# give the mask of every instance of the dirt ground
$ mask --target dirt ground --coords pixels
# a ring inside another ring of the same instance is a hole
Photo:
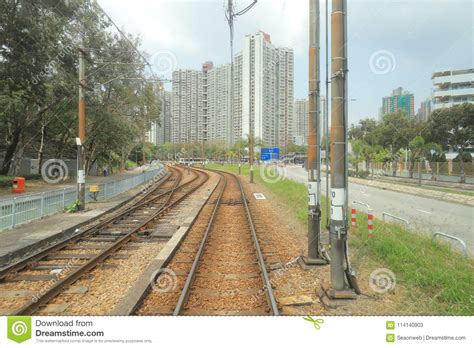
[[[267,257],[267,265],[273,261],[280,262],[284,266],[270,272],[270,276],[277,300],[281,307],[281,313],[288,315],[381,315],[406,313],[408,309],[399,307],[400,298],[406,295],[406,290],[397,284],[394,290],[381,294],[373,291],[369,285],[369,276],[375,269],[383,268],[383,265],[377,265],[359,255],[353,256],[354,262],[358,277],[358,283],[362,293],[356,300],[343,300],[338,302],[336,308],[331,308],[324,305],[318,296],[322,283],[328,285],[330,280],[330,266],[322,266],[308,270],[303,270],[297,262],[292,262],[302,255],[306,255],[307,245],[307,227],[292,214],[288,207],[288,203],[284,202],[258,183],[248,184],[248,177],[241,176],[251,207],[253,216],[256,223],[257,231],[263,252],[273,254],[271,260]],[[266,200],[256,200],[253,193],[264,193]],[[322,237],[323,241],[328,239],[327,235]],[[291,262],[289,266],[284,265]]]

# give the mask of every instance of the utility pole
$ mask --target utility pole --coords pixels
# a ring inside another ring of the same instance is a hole
[[[254,183],[254,133],[254,126],[253,128],[250,121],[249,123],[250,127],[249,138],[249,154],[250,174],[250,183]]]
[[[238,154],[238,162],[239,160],[238,167],[238,174],[241,175],[241,147],[240,149],[241,144],[239,141]]]
[[[85,163],[84,154],[85,132],[86,127],[85,122],[85,113],[84,88],[86,83],[85,70],[85,58],[86,54],[83,47],[79,47],[79,91],[78,114],[78,130],[79,136],[76,140],[77,148],[78,146],[77,153],[77,198],[79,201],[79,210],[85,210]]]
[[[325,137],[325,160],[326,170],[325,174],[326,184],[326,228],[329,229],[330,221],[330,202],[329,179],[329,144],[330,140],[329,123],[329,104],[330,100],[329,95],[329,34],[329,0],[326,0],[325,9],[325,48],[326,46],[325,55],[325,73],[326,77],[325,90],[326,99],[325,106],[325,127],[324,131]]]
[[[310,43],[309,50],[309,77],[308,124],[308,228],[308,256],[302,258],[306,266],[327,265],[327,261],[321,256],[320,243],[321,209],[320,195],[321,193],[321,129],[320,122],[321,118],[320,101],[320,0],[309,0],[310,11],[309,28]]]
[[[205,165],[205,141],[203,138],[202,145],[202,149],[201,153],[202,161],[202,166],[204,169]]]
[[[230,39],[231,61],[231,82],[230,95],[231,93],[230,119],[231,121],[230,128],[232,131],[234,127],[233,123],[234,117],[234,59],[233,47],[234,31],[234,19],[248,12],[257,2],[257,0],[253,0],[253,2],[245,8],[240,11],[235,12],[235,6],[233,0],[228,0],[227,5],[225,16],[228,22],[230,33]],[[250,167],[250,183],[253,183],[253,130],[251,126],[250,117],[250,110],[249,112],[249,125],[250,129],[249,136],[249,151],[250,159],[249,157]],[[233,141],[232,136],[231,138],[231,144]]]
[[[330,233],[331,255],[331,289],[328,294],[332,298],[355,298],[355,294],[350,287],[354,288],[355,277],[350,270],[347,241],[348,233],[348,226],[347,222],[348,210],[347,198],[348,194],[347,177],[347,132],[348,100],[347,77],[348,70],[347,59],[347,0],[332,0],[332,48],[331,53],[332,57],[331,76],[332,107],[331,144],[331,212]],[[347,284],[345,274],[351,285]]]

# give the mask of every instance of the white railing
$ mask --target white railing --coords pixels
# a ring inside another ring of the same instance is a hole
[[[65,207],[73,203],[76,199],[76,188],[66,188],[64,189],[54,190],[0,200],[0,230],[14,228],[15,226],[48,216],[64,210]],[[98,200],[106,200],[137,186],[149,181],[164,172],[163,168],[151,170],[128,178],[115,181],[104,183],[98,185],[100,190],[95,199]],[[88,193],[88,187],[86,187],[86,202],[92,201],[93,197]]]

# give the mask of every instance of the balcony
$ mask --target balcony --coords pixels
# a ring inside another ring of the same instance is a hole
[[[435,98],[450,97],[472,96],[474,96],[474,88],[462,88],[458,89],[454,89],[440,90],[435,90],[433,95]]]

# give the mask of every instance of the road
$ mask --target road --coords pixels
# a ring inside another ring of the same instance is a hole
[[[385,190],[370,186],[360,185],[362,184],[349,183],[349,198],[350,202],[356,200],[369,204],[374,211],[374,215],[381,219],[383,212],[387,212],[405,219],[409,221],[410,228],[418,231],[437,232],[441,232],[453,235],[465,241],[470,254],[474,254],[474,209],[468,206],[422,197],[404,193]],[[288,166],[283,172],[287,178],[303,183],[307,183],[307,173],[305,169],[300,166]],[[325,188],[326,182],[324,177],[322,183],[322,191],[325,192]],[[357,209],[366,209],[357,205]]]

